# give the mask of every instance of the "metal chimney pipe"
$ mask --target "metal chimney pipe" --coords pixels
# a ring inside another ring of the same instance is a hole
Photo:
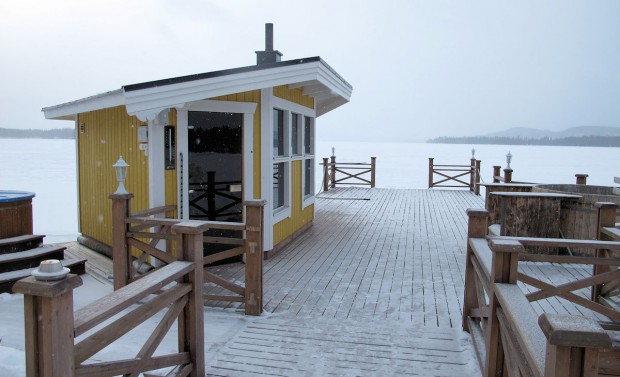
[[[265,26],[265,51],[273,51],[273,24],[271,23],[266,23]]]

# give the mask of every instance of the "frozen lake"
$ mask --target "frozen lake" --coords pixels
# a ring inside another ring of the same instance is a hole
[[[331,155],[331,148],[335,147],[338,162],[370,162],[370,156],[377,156],[376,187],[391,188],[428,188],[428,157],[435,157],[435,164],[469,164],[472,147],[476,149],[476,158],[482,161],[482,181],[491,182],[493,164],[505,166],[505,155],[510,151],[513,156],[511,165],[514,170],[513,180],[546,183],[574,183],[576,173],[589,174],[588,184],[609,186],[613,184],[613,176],[620,176],[620,148],[477,145],[460,145],[408,143],[331,142],[319,140],[316,145],[318,163]],[[35,192],[34,205],[34,232],[45,235],[47,243],[75,240],[78,233],[75,147],[74,140],[22,139],[0,139],[0,159],[5,162],[0,173],[0,190],[21,190]],[[322,171],[317,165],[316,186],[320,186]],[[110,175],[115,173],[110,165]]]

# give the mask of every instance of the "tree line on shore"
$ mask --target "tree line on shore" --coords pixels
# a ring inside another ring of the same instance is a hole
[[[620,136],[599,136],[593,135],[591,136],[552,138],[548,137],[538,138],[506,137],[489,137],[485,136],[475,137],[440,137],[427,140],[427,143],[454,144],[483,144],[506,145],[526,145],[549,146],[583,146],[606,147],[620,147]]]
[[[31,138],[54,139],[75,139],[75,132],[73,128],[53,129],[46,130],[30,129],[22,129],[0,128],[0,138]]]

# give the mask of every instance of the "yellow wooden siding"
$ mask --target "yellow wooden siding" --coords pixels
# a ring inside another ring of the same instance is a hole
[[[121,154],[129,165],[125,186],[128,191],[134,194],[132,202],[132,210],[136,211],[148,208],[149,197],[148,178],[148,160],[143,151],[139,150],[137,135],[138,126],[144,124],[135,117],[127,115],[125,106],[111,108],[85,113],[78,115],[78,167],[80,226],[80,233],[109,245],[112,243],[111,204],[109,197],[117,188],[117,183],[113,166]]]
[[[261,94],[260,90],[255,90],[253,91],[245,92],[211,98],[211,100],[229,101],[240,102],[250,102],[257,103],[257,108],[254,114],[253,123],[254,121],[253,146],[254,154],[253,167],[254,171],[253,175],[254,183],[254,199],[261,199]]]
[[[289,89],[287,85],[281,85],[273,88],[273,95],[275,96],[289,101],[312,109],[314,108],[314,98],[303,94],[303,89],[301,88]]]
[[[274,245],[277,245],[305,225],[313,221],[314,215],[314,206],[310,205],[302,210],[302,161],[297,160],[291,162],[291,179],[292,183],[291,192],[291,217],[284,220],[274,225]]]

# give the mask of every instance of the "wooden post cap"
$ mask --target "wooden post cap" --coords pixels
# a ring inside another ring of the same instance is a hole
[[[197,234],[203,233],[210,228],[208,222],[196,220],[186,220],[188,221],[183,221],[179,223],[172,226],[172,230],[176,233]]]
[[[125,194],[113,194],[109,195],[109,199],[115,199],[126,200],[131,199],[135,196],[133,194],[129,193]]]
[[[612,343],[611,339],[605,330],[592,318],[574,315],[545,313],[540,316],[538,322],[550,344],[561,346],[604,348],[612,348]]]
[[[83,284],[81,277],[70,273],[67,277],[61,280],[51,281],[42,281],[36,280],[34,276],[31,276],[17,281],[13,287],[13,291],[16,293],[21,293],[26,295],[51,298],[59,296],[76,288]]]
[[[245,206],[250,206],[263,207],[266,205],[267,201],[265,200],[248,200],[243,202]]]
[[[519,252],[524,252],[524,247],[519,241],[513,240],[497,239],[493,239],[489,241],[489,245],[492,251],[497,252],[504,252],[508,253]]]
[[[479,217],[488,216],[489,212],[489,211],[485,209],[473,208],[468,208],[466,211],[467,216],[470,217]]]
[[[596,202],[595,205],[595,207],[600,208],[608,208],[612,207],[617,208],[619,207],[618,204],[617,204],[613,202]]]

